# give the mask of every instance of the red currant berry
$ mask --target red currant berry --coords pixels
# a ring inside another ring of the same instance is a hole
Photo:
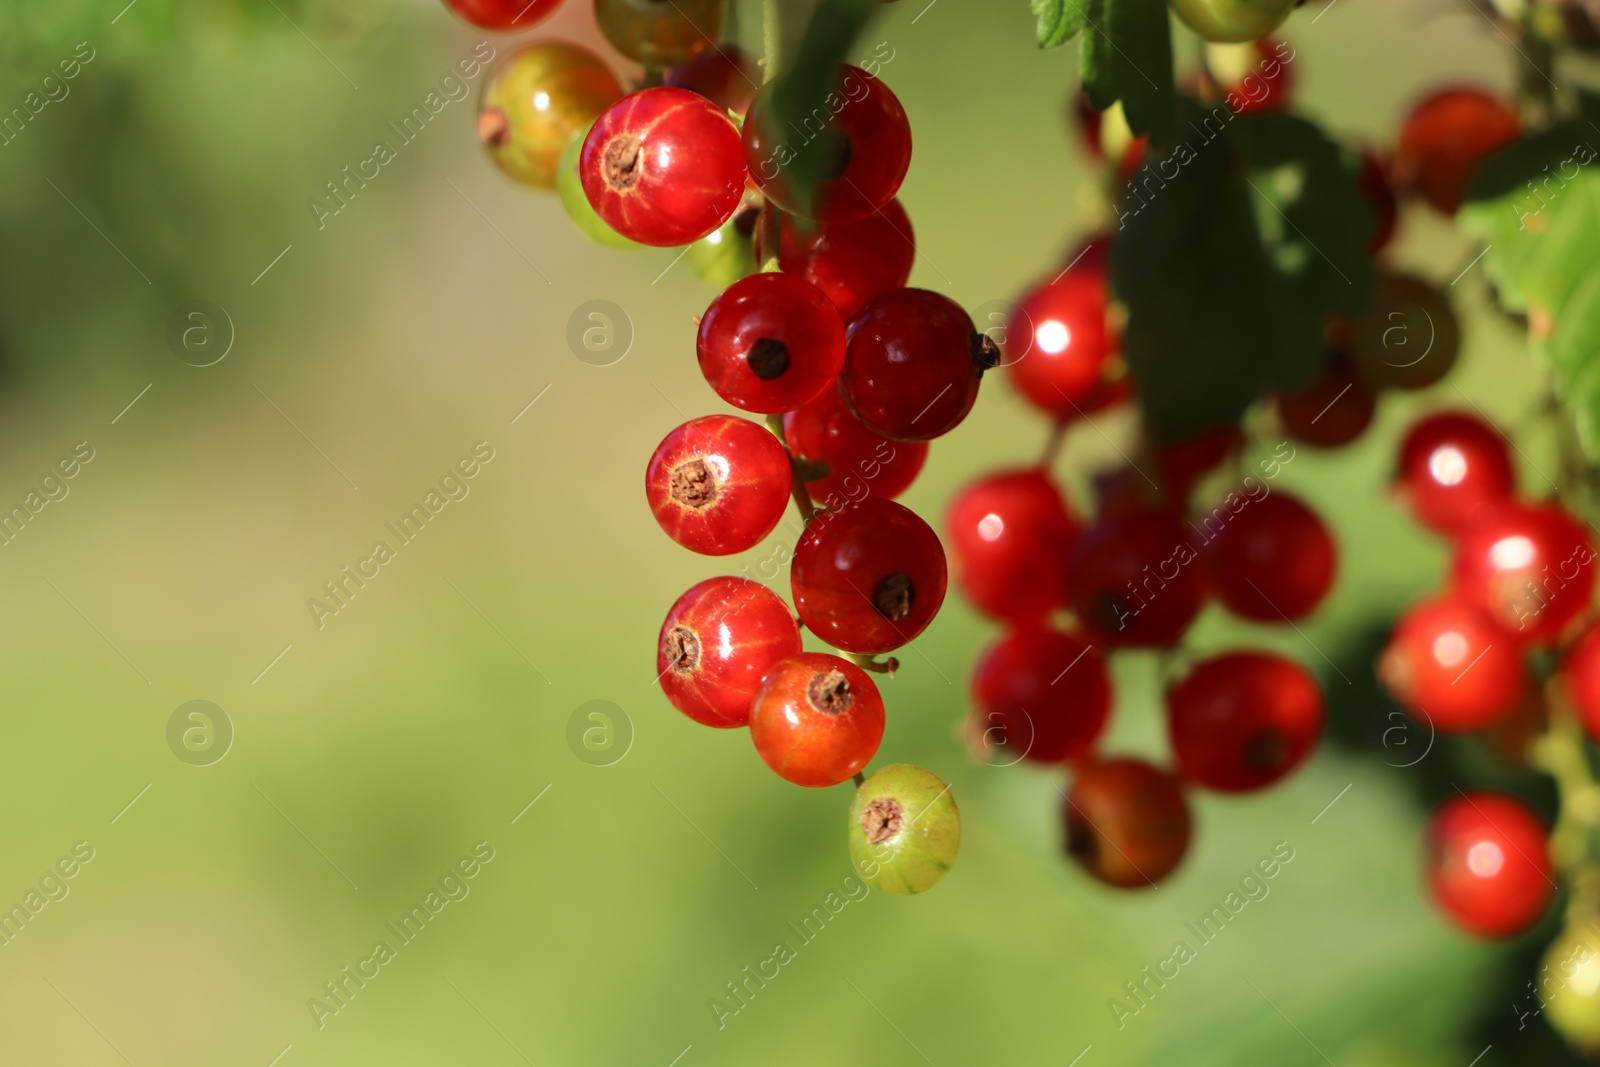
[[[792,483],[789,455],[773,435],[754,423],[733,416],[714,415],[694,419],[670,432],[655,450],[646,471],[646,494],[653,512],[662,529],[682,546],[706,555],[725,555],[743,551],[759,543],[777,526],[787,506]]]
[[[869,431],[850,413],[837,389],[826,389],[816,400],[784,416],[784,435],[794,453],[810,462],[826,464],[826,473],[806,483],[812,496],[825,507],[834,509],[869,496],[893,499],[908,488],[923,467],[929,447],[925,442],[892,442]]]
[[[1318,448],[1337,448],[1348,444],[1360,436],[1371,422],[1376,408],[1376,395],[1353,378],[1348,369],[1338,362],[1331,366],[1305,391],[1291,396],[1279,396],[1275,404],[1285,432],[1296,440]]]
[[[948,785],[921,767],[896,763],[873,773],[855,792],[848,818],[848,846],[853,866],[872,888],[893,895],[910,895],[929,890],[947,874],[956,859],[960,841],[960,814]]]
[[[947,579],[945,557],[937,536],[914,512],[888,499],[872,497],[818,515],[807,527],[795,549],[791,567],[792,598],[804,625],[830,646],[857,653],[874,654],[892,651],[917,637],[934,618],[944,598]]]
[[[1504,638],[1482,610],[1458,595],[1445,595],[1411,606],[1400,616],[1378,664],[1378,675],[1394,699],[1445,733],[1471,732],[1488,727],[1510,714],[1529,687],[1528,675],[1518,646]]]
[[[743,127],[744,157],[751,177],[770,201],[787,212],[827,223],[845,222],[866,217],[886,205],[895,195],[908,169],[912,150],[910,126],[900,102],[884,83],[857,67],[841,66],[835,92],[829,96],[827,105],[806,122],[802,129],[775,120],[772,89],[766,88],[755,96]],[[820,182],[809,197],[791,183],[795,160],[805,157]],[[820,129],[812,130],[813,119],[821,121]]]
[[[676,67],[690,62],[713,47],[721,35],[724,0],[595,0],[594,11],[597,24],[606,38],[620,53],[647,67]]]
[[[1324,698],[1314,678],[1299,664],[1269,653],[1241,652],[1212,657],[1198,664],[1183,680],[1168,691],[1166,701],[1169,733],[1179,776],[1218,792],[1251,792],[1276,782],[1298,767],[1315,746],[1321,734],[1324,720]]]
[[[1163,647],[1172,644],[1186,629],[1204,602],[1207,584],[1202,564],[1185,528],[1170,516],[1150,510],[1130,510],[1102,515],[1080,534],[1068,558],[1067,582],[1070,604],[1084,626],[1095,639],[1110,646]]]
[[[846,404],[869,430],[892,440],[925,441],[949,432],[965,418],[975,402],[983,372],[998,363],[998,350],[991,340],[975,330],[968,314],[950,299],[928,290],[909,288],[887,292],[868,302],[850,325],[845,365],[838,381]]]
[[[1543,914],[1554,891],[1547,841],[1548,831],[1538,814],[1521,801],[1502,793],[1478,789],[1447,800],[1432,813],[1426,831],[1426,865],[1429,890],[1434,900],[1452,921],[1471,934],[1487,938],[1508,938],[1529,929]]]
[[[712,302],[701,321],[697,341],[699,364],[705,379],[722,398],[736,407],[763,414],[791,411],[817,398],[835,384],[845,356],[845,330],[832,304],[818,288],[802,278],[778,273],[757,273],[734,283]]]
[[[1591,739],[1600,740],[1600,624],[1591,623],[1565,654],[1560,671],[1567,695],[1578,713],[1579,718]]]
[[[1388,245],[1394,236],[1398,219],[1398,203],[1386,161],[1374,151],[1369,150],[1363,153],[1361,169],[1358,180],[1360,189],[1373,209],[1377,225],[1368,245],[1368,254],[1374,257]]]
[[[972,676],[972,701],[990,743],[1003,745],[1009,755],[1042,763],[1082,759],[1098,740],[1108,720],[1113,692],[1100,654],[1078,637],[1055,630],[1031,626],[1006,634],[983,651]]]
[[[1443,214],[1453,215],[1462,202],[1464,190],[1478,165],[1494,152],[1517,138],[1520,127],[1514,110],[1495,97],[1475,88],[1452,88],[1436,92],[1416,104],[1404,120],[1398,133],[1394,171],[1397,186],[1406,193],[1422,197]]]
[[[736,127],[710,100],[687,90],[663,86],[636,91],[608,108],[589,131],[580,159],[580,174],[586,196],[599,215],[620,234],[641,244],[678,247],[701,239],[727,222],[739,206],[746,180]]]
[[[956,581],[969,601],[980,611],[994,618],[1020,622],[1042,619],[1066,602],[1065,563],[1081,525],[1068,511],[1059,488],[1045,470],[1036,468],[991,474],[962,490],[953,500],[945,522]]]
[[[1176,777],[1138,758],[1117,758],[1082,767],[1068,793],[1063,808],[1065,850],[1085,871],[1104,883],[1121,888],[1151,887],[1174,870],[1185,855],[1191,836],[1191,818],[1188,804]]]
[[[779,226],[778,264],[783,273],[801,275],[824,291],[845,321],[854,317],[869,299],[904,286],[909,278],[915,260],[915,241],[910,219],[897,200],[892,200],[881,209],[859,220],[826,225],[808,230],[803,222],[790,215],[781,215]],[[764,262],[768,253],[758,240],[758,258]]]
[[[1254,500],[1233,493],[1211,512],[1195,521],[1197,526],[1209,539],[1205,547],[1216,593],[1227,609],[1240,617],[1262,622],[1293,621],[1312,613],[1330,589],[1336,573],[1337,551],[1332,537],[1318,516],[1296,498],[1280,491]]]
[[[1459,412],[1445,411],[1426,416],[1413,424],[1400,444],[1396,485],[1418,520],[1439,533],[1458,536],[1482,515],[1511,498],[1516,484],[1507,441],[1494,427],[1475,416]]]
[[[1374,391],[1389,389],[1418,390],[1441,381],[1457,361],[1461,345],[1461,328],[1453,308],[1443,292],[1426,281],[1409,275],[1382,274],[1372,306],[1354,325],[1350,340],[1350,367],[1360,381]]]
[[[1521,641],[1543,641],[1555,637],[1593,601],[1595,548],[1588,528],[1558,505],[1505,502],[1490,511],[1458,538],[1452,572],[1453,583],[1464,596],[1478,604],[1507,635]]]
[[[884,730],[884,707],[879,691],[863,669],[839,657],[820,653],[801,653],[776,664],[763,679],[750,711],[750,730],[757,752],[772,770],[787,781],[809,787],[831,786],[849,779],[865,767],[879,747]]]
[[[1104,113],[1095,108],[1085,93],[1080,91],[1073,96],[1071,111],[1085,149],[1093,159],[1101,161],[1112,159],[1116,161],[1118,176],[1122,179],[1131,179],[1143,164],[1148,154],[1148,136],[1134,137],[1123,114],[1120,102]]]
[[[692,62],[674,69],[667,75],[666,84],[695,92],[705,97],[724,110],[740,114],[745,112],[761,82],[762,74],[759,65],[737,45],[723,43],[714,46]]]
[[[1245,439],[1237,425],[1207,429],[1187,439],[1162,445],[1157,448],[1154,457],[1163,493],[1173,510],[1180,514],[1187,510],[1189,498],[1197,484],[1242,449]],[[1143,478],[1130,468],[1131,473],[1143,483]]]
[[[663,691],[673,706],[695,721],[713,727],[736,727],[748,724],[752,701],[764,676],[778,661],[801,654],[802,642],[795,619],[781,598],[761,583],[738,577],[715,577],[696,584],[675,602],[663,623],[658,640],[657,669]]]
[[[1060,421],[1084,413],[1105,379],[1110,361],[1118,354],[1119,340],[1108,322],[1110,238],[1096,237],[1075,253],[1068,269],[1024,297],[1010,317],[1005,332],[1004,361],[1013,385],[1030,404]]]
[[[446,4],[461,18],[481,28],[500,31],[521,30],[529,28],[549,15],[561,5],[562,0],[445,0]]]
[[[498,167],[513,179],[538,188],[552,189],[557,185],[558,164],[569,143],[624,93],[615,75],[600,58],[578,46],[560,42],[547,42],[516,51],[488,78],[477,119],[478,137]]]

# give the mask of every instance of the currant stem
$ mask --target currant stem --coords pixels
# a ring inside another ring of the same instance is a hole
[[[804,523],[809,523],[817,512],[808,490],[803,475],[807,472],[789,447],[784,430],[782,414],[771,414],[766,417],[769,429],[784,447],[790,459],[792,495],[798,511]]]
[[[853,783],[858,789],[864,784],[865,780],[864,773],[858,772],[853,777]]]
[[[1058,419],[1053,423],[1040,459],[1040,467],[1047,471],[1053,469],[1064,444],[1068,424],[1066,419]]]
[[[841,652],[842,656],[863,669],[871,672],[887,674],[891,677],[898,671],[900,665],[898,659],[892,656],[880,661],[871,655],[847,652]]]

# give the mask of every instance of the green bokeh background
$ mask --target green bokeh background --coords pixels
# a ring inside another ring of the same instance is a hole
[[[669,252],[609,252],[575,233],[555,200],[503,180],[475,143],[472,99],[453,104],[320,231],[306,203],[483,40],[433,1],[65,0],[0,11],[1,107],[9,109],[82,40],[96,57],[0,156],[0,502],[9,507],[80,440],[96,457],[0,556],[5,755],[0,781],[0,902],[18,901],[78,840],[94,858],[0,955],[0,1061],[9,1064],[583,1064],[1210,1064],[1467,1065],[1552,1062],[1554,1043],[1536,1018],[1519,1033],[1514,1005],[1548,927],[1511,947],[1470,944],[1433,917],[1417,890],[1419,799],[1499,772],[1441,745],[1409,770],[1428,738],[1395,727],[1369,676],[1373,646],[1396,607],[1437,582],[1442,556],[1382,495],[1396,435],[1417,409],[1470,401],[1514,424],[1536,396],[1538,379],[1472,271],[1450,290],[1468,325],[1461,369],[1427,396],[1385,399],[1373,432],[1335,457],[1302,448],[1277,485],[1313,500],[1339,535],[1345,570],[1329,605],[1301,631],[1246,628],[1209,609],[1187,647],[1194,654],[1250,642],[1283,650],[1319,673],[1334,705],[1336,740],[1281,789],[1250,799],[1196,798],[1199,835],[1182,871],[1156,891],[1116,895],[1088,882],[1057,853],[1060,774],[975,764],[957,738],[969,668],[994,629],[953,599],[884,689],[891,715],[879,761],[923,764],[950,781],[965,817],[961,861],[935,893],[854,902],[803,948],[789,930],[847,876],[844,789],[801,791],[767,772],[741,732],[709,732],[671,710],[652,683],[655,630],[669,603],[694,581],[764,559],[772,545],[720,562],[678,550],[651,523],[638,489],[645,458],[668,428],[723,406],[696,373],[692,321],[714,294]],[[917,152],[903,192],[922,250],[913,279],[972,307],[1016,296],[1097,220],[1092,173],[1062,123],[1073,58],[1035,50],[1027,4],[911,0],[885,9],[866,37],[895,51],[882,73],[912,116]],[[1515,53],[1466,5],[1349,2],[1299,11],[1289,23],[1302,110],[1345,135],[1382,140],[1417,93],[1444,78],[1513,84]],[[980,471],[1036,456],[1046,428],[995,380],[966,424],[938,443],[906,504],[935,519],[955,488]],[[305,604],[481,440],[495,457],[427,530],[319,630]],[[480,840],[495,851],[470,888],[320,1029],[306,1002],[372,945]],[[1106,1002],[1157,961],[1279,841],[1295,858],[1220,936],[1119,1031]],[[1160,754],[1158,662],[1119,657],[1114,749]],[[196,298],[225,307],[237,339],[220,364],[192,368],[167,349],[168,317]],[[192,698],[220,704],[237,730],[225,760],[194,768],[167,749],[168,716]],[[624,359],[602,368],[578,360],[565,339],[573,310],[599,298],[624,308],[634,337]],[[573,710],[598,698],[624,709],[634,736],[624,759],[602,768],[578,760],[566,739]],[[1407,217],[1395,260],[1448,284],[1475,251],[1421,211]],[[1113,416],[1075,431],[1058,468],[1082,502],[1089,471],[1114,462],[1132,427]],[[708,1003],[785,938],[798,957],[720,1028]],[[597,45],[586,3],[572,0],[539,32]],[[1521,433],[1524,485],[1538,491],[1548,443]]]

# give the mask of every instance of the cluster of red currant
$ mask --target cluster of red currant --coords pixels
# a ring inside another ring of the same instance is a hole
[[[605,240],[659,248],[748,240],[752,254],[720,261],[729,283],[700,317],[696,347],[701,372],[718,397],[768,424],[723,414],[695,418],[666,434],[647,465],[645,493],[660,528],[685,548],[716,557],[751,550],[776,531],[792,496],[804,525],[790,559],[794,612],[765,584],[732,575],[699,582],[673,604],[659,632],[659,682],[671,703],[694,721],[721,728],[748,727],[757,753],[783,779],[805,787],[857,784],[848,824],[851,857],[867,882],[892,893],[919,893],[941,879],[959,844],[959,815],[945,783],[921,768],[897,764],[863,776],[883,737],[886,710],[870,672],[893,674],[898,661],[881,658],[922,634],[944,601],[947,577],[943,547],[925,521],[892,499],[916,478],[930,440],[954,429],[972,409],[983,373],[998,361],[998,350],[958,304],[935,292],[905,287],[916,251],[908,218],[894,198],[911,162],[911,132],[899,100],[872,72],[841,65],[826,110],[798,148],[785,141],[795,133],[775,119],[771,86],[755,91],[755,66],[730,46],[711,44],[721,35],[722,0],[673,3],[596,0],[597,22],[613,46],[647,68],[646,86],[626,95],[600,60],[568,44],[537,44],[518,53],[490,80],[479,126],[491,153],[513,177],[581,192],[563,198],[575,222]],[[794,177],[802,149],[818,167],[814,182]],[[802,627],[838,653],[803,651]]]

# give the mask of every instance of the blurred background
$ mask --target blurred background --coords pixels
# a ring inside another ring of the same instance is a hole
[[[1533,488],[1550,443],[1521,428],[1538,386],[1514,329],[1491,313],[1477,271],[1448,288],[1468,332],[1459,371],[1427,394],[1385,397],[1374,430],[1335,458],[1301,447],[1279,484],[1311,501],[1340,537],[1344,572],[1326,608],[1300,631],[1250,628],[1210,608],[1188,642],[1196,654],[1246,642],[1281,649],[1319,674],[1333,707],[1329,743],[1284,787],[1247,799],[1196,796],[1198,837],[1182,870],[1154,892],[1113,894],[1073,869],[1059,853],[1060,774],[976,763],[958,738],[970,666],[995,631],[954,597],[884,688],[890,724],[877,762],[918,762],[951,782],[964,818],[961,861],[933,893],[852,902],[807,943],[790,931],[851,873],[843,834],[849,791],[793,788],[762,767],[743,732],[706,730],[673,711],[652,683],[655,633],[669,604],[694,581],[765,560],[772,546],[721,562],[679,550],[652,523],[639,489],[646,458],[667,429],[724,407],[697,373],[692,322],[715,294],[668,250],[613,252],[583,239],[554,198],[514,185],[492,166],[474,136],[479,77],[331,218],[309,207],[465,58],[555,36],[609,55],[582,0],[522,36],[478,34],[433,0],[61,0],[0,11],[0,113],[47,91],[54,97],[0,146],[0,500],[32,515],[0,549],[5,765],[0,777],[0,909],[25,904],[31,918],[0,945],[0,1060],[8,1064],[639,1064],[1337,1064],[1341,1067],[1549,1063],[1559,1055],[1524,988],[1548,926],[1507,947],[1469,943],[1428,911],[1415,872],[1424,799],[1505,773],[1398,719],[1372,682],[1371,659],[1396,608],[1438,582],[1443,550],[1385,499],[1395,435],[1419,409],[1477,404],[1516,435]],[[1027,4],[913,0],[884,8],[859,50],[892,49],[882,74],[910,113],[917,149],[903,193],[922,251],[912,280],[973,308],[1016,297],[1100,221],[1092,171],[1065,119],[1076,76],[1072,51],[1038,52]],[[1442,80],[1513,86],[1512,51],[1468,4],[1352,0],[1292,17],[1300,109],[1344,136],[1386,140],[1410,101]],[[939,442],[904,502],[937,524],[952,491],[981,471],[1036,458],[1047,430],[996,376],[965,425]],[[1276,845],[1294,852],[1271,886],[1120,1028],[1107,1003],[1156,963]],[[1160,754],[1159,664],[1153,656],[1119,655],[1112,749]],[[1420,208],[1404,217],[1396,263],[1447,285],[1477,251]],[[1125,415],[1075,429],[1057,469],[1078,495],[1131,431]],[[476,447],[479,472],[408,545],[387,530]],[[410,943],[389,930],[465,858],[474,874]],[[616,350],[604,361],[568,341],[585,303],[618,307]],[[396,555],[331,615],[307,606],[383,540]],[[784,940],[798,956],[728,1016],[710,1006]],[[609,701],[613,734],[597,751],[580,740],[588,701]],[[344,977],[383,941],[394,953],[362,987]],[[188,728],[214,731],[200,756],[180,740]],[[740,31],[759,37],[759,5],[747,4]],[[77,76],[41,82],[75,56]]]

